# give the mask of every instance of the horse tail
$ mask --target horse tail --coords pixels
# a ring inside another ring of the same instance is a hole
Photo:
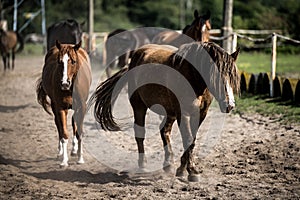
[[[19,46],[17,50],[16,49],[16,53],[17,53],[21,52],[24,48],[24,42],[23,38],[18,31],[14,32],[16,33],[18,42],[19,42]]]
[[[119,131],[120,129],[119,125],[114,121],[114,118],[112,114],[112,107],[117,97],[117,96],[113,94],[118,94],[126,83],[125,81],[121,82],[120,83],[119,81],[122,76],[128,71],[128,67],[125,67],[108,79],[100,84],[90,98],[88,104],[88,110],[91,106],[91,105],[95,103],[94,108],[94,116],[97,122],[100,123],[101,127],[105,130],[114,131]],[[118,81],[121,87],[116,88],[114,87],[118,84]]]
[[[47,113],[51,115],[52,115],[50,111],[49,112],[49,107],[51,107],[51,103],[48,101],[46,92],[45,91],[42,86],[42,78],[40,78],[37,82],[36,92],[37,94],[37,100],[40,105],[42,105],[42,106]]]

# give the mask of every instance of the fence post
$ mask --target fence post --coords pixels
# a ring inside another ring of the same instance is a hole
[[[270,97],[274,97],[274,89],[273,82],[275,78],[276,72],[276,53],[277,41],[277,37],[276,33],[273,33],[272,36],[272,55],[271,66],[271,70],[270,87]]]
[[[235,52],[237,48],[237,39],[238,37],[236,33],[234,32],[232,36],[233,37],[232,42],[232,46],[231,53]]]

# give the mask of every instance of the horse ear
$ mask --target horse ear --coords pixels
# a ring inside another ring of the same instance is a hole
[[[198,11],[195,9],[194,12],[194,18],[197,19],[199,15]]]
[[[76,52],[81,46],[81,41],[78,43],[73,47]]]
[[[59,40],[56,40],[56,46],[60,51],[61,47],[61,44]]]
[[[235,62],[237,59],[238,55],[240,51],[240,47],[239,46],[235,52],[231,54],[231,56],[234,60]]]

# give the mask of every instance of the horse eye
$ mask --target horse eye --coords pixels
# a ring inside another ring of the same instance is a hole
[[[71,64],[75,65],[74,64],[77,62],[75,60],[71,60]]]

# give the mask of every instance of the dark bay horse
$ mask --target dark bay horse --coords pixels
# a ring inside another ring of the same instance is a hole
[[[68,164],[67,146],[69,135],[67,128],[67,119],[68,109],[73,109],[74,113],[72,117],[73,137],[73,144],[72,155],[78,155],[78,163],[84,163],[82,155],[82,146],[83,122],[86,111],[86,102],[88,98],[90,85],[91,85],[91,69],[89,57],[84,49],[80,48],[81,42],[75,45],[67,44],[61,44],[58,40],[55,46],[49,50],[45,57],[45,61],[43,69],[42,76],[38,81],[37,90],[36,88],[38,102],[42,105],[45,111],[50,114],[49,108],[51,107],[54,114],[56,124],[59,135],[59,149],[58,156],[63,156],[61,166],[67,166]]]
[[[189,25],[188,25],[182,30],[182,34],[179,33],[175,31],[171,31],[169,30],[161,32],[154,37],[151,42],[151,43],[156,44],[168,44],[173,46],[178,47],[183,44],[190,43],[194,41],[198,41],[207,42],[209,41],[209,30],[211,29],[210,18],[210,12],[204,15],[200,16],[197,10],[195,10],[194,13],[194,18],[193,22]]]
[[[106,67],[106,71],[107,77],[110,77],[112,73],[111,72],[113,68],[117,66],[120,69],[129,63],[129,58],[131,57],[132,51],[136,49],[145,44],[151,43],[147,35],[144,30],[145,29],[139,28],[136,29],[130,30],[121,29],[117,29],[109,33],[107,39],[105,43],[105,47],[103,53],[104,57],[106,57],[105,62],[103,63]]]
[[[160,128],[161,137],[163,141],[165,153],[164,169],[168,171],[173,163],[173,154],[170,142],[170,137],[173,123],[176,119],[182,136],[183,146],[185,151],[181,158],[181,164],[176,173],[177,176],[182,176],[185,170],[189,173],[188,180],[193,181],[198,181],[198,172],[194,165],[193,156],[193,149],[195,145],[196,136],[198,129],[205,118],[214,96],[219,104],[221,112],[228,113],[235,107],[234,92],[239,93],[240,79],[237,67],[235,63],[239,52],[239,50],[230,55],[217,45],[210,42],[205,43],[197,42],[187,44],[183,45],[178,49],[171,46],[150,44],[142,47],[136,50],[132,58],[129,68],[124,68],[98,86],[89,101],[89,105],[94,104],[94,116],[104,130],[109,130],[113,131],[120,130],[112,115],[112,107],[119,93],[124,85],[128,82],[128,92],[130,103],[133,109],[134,115],[134,129],[139,155],[139,159],[138,164],[141,169],[145,166],[144,142],[145,134],[145,116],[148,109],[165,116]]]
[[[23,51],[24,45],[23,39],[18,32],[12,31],[5,31],[2,29],[0,29],[0,47],[1,55],[3,60],[4,70],[5,70],[10,68],[10,52],[12,56],[12,71],[14,68],[15,53],[17,53]],[[20,44],[19,45],[18,49],[16,49],[18,44]]]
[[[61,21],[53,24],[47,28],[47,52],[51,47],[55,46],[56,39],[57,41],[58,39],[61,43],[68,44],[77,44],[80,40],[81,42],[82,34],[82,26],[84,25],[84,21],[83,23],[78,23],[76,20],[72,19],[66,19],[68,20]]]

